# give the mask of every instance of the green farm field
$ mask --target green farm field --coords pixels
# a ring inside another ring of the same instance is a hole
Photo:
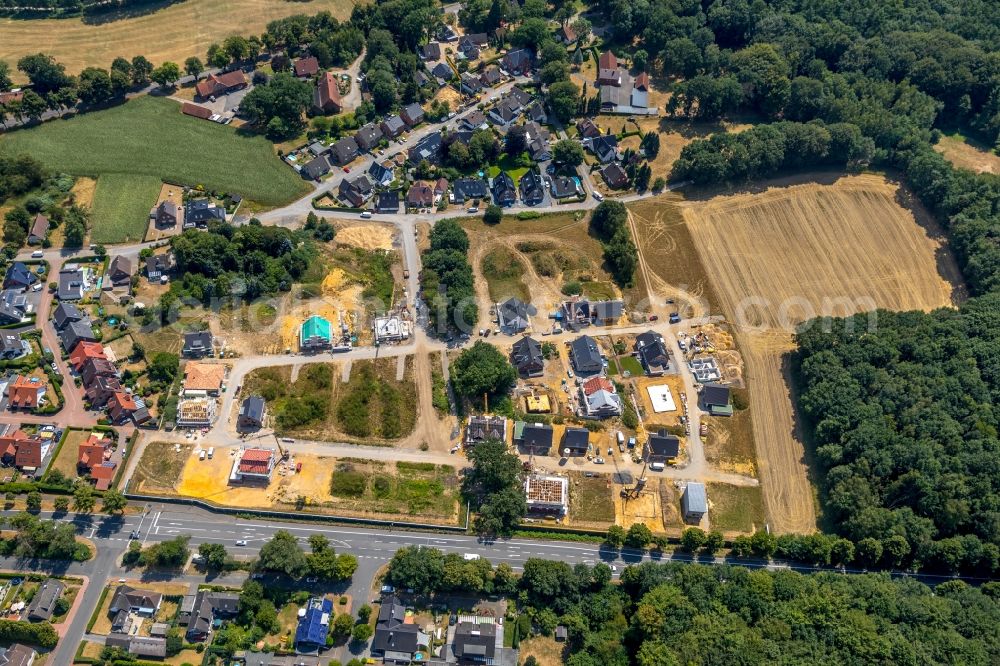
[[[109,173],[100,176],[97,183],[91,214],[91,242],[106,244],[142,241],[148,224],[149,211],[155,203],[162,183],[158,177],[138,174]]]
[[[111,109],[85,114],[63,121],[48,122],[34,128],[12,132],[0,138],[0,152],[8,154],[28,153],[54,170],[81,176],[102,177],[106,174],[125,174],[154,177],[159,180],[241,195],[264,206],[283,205],[306,193],[309,188],[294,171],[283,165],[266,138],[241,136],[234,128],[181,115],[176,101],[143,96]],[[147,211],[152,202],[142,201]]]

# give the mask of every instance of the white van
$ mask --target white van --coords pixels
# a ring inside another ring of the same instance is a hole
[[[594,190],[593,194],[593,198],[599,202],[604,200],[604,196],[600,193]]]
[[[36,250],[32,252],[31,257],[34,258],[43,258],[44,254],[42,250]]]
[[[617,441],[620,446],[623,446],[625,442],[625,438],[622,432],[618,431],[616,437]]]
[[[465,553],[462,558],[466,561],[473,561],[478,560],[482,557],[478,554],[474,553]]]
[[[210,447],[207,452],[207,455],[208,459],[212,459],[214,456],[214,447]]]
[[[664,463],[654,462],[649,464],[649,469],[653,471],[663,471],[664,467]]]
[[[199,454],[199,459],[200,461],[204,461],[206,457],[206,453],[203,449]]]
[[[368,219],[372,218],[372,212],[367,210],[361,213],[360,217],[363,219]]]

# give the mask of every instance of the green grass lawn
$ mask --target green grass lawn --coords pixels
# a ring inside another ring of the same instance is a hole
[[[151,175],[116,173],[106,173],[99,177],[95,191],[91,215],[91,241],[95,243],[113,243],[136,242],[143,240],[148,223],[149,212],[155,203],[161,186],[161,179]]]
[[[234,128],[181,115],[177,102],[166,99],[143,96],[111,109],[85,114],[66,120],[51,121],[30,129],[12,132],[0,138],[0,152],[7,154],[29,153],[54,170],[93,177],[108,174],[144,175],[168,182],[239,194],[266,206],[278,206],[289,202],[309,191],[308,187],[294,171],[283,165],[266,138],[242,136]]]
[[[629,371],[632,377],[643,375],[643,369],[639,361],[634,356],[623,356],[618,358],[618,366],[624,371]]]
[[[724,531],[737,531],[749,533],[763,528],[766,520],[762,494],[760,487],[747,487],[708,483],[706,490],[711,503],[709,517],[712,528]]]

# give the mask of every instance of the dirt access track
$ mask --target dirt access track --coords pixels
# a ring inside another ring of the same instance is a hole
[[[816,316],[840,316],[881,308],[897,310],[926,310],[954,304],[964,296],[960,274],[938,228],[907,190],[879,175],[847,176],[828,174],[806,174],[795,179],[765,183],[759,191],[681,203],[683,215],[699,255],[745,357],[755,444],[771,528],[779,532],[811,533],[816,527],[814,492],[808,478],[804,447],[792,400],[790,378],[790,353],[794,347],[792,336],[797,325]]]

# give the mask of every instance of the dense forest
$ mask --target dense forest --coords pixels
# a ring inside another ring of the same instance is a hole
[[[472,592],[505,595],[517,599],[517,615],[510,613],[504,630],[513,632],[514,647],[534,634],[550,635],[558,624],[569,630],[567,666],[668,666],[684,664],[752,665],[757,664],[995,664],[1000,660],[1000,636],[995,629],[1000,619],[1000,584],[990,583],[978,589],[956,580],[931,588],[910,579],[893,580],[885,575],[801,574],[789,571],[752,571],[743,567],[648,563],[624,569],[620,585],[612,584],[612,570],[602,562],[593,566],[529,558],[519,578],[505,562],[494,568],[485,560],[464,561],[460,554],[445,554],[433,548],[412,547],[399,550],[390,562],[387,581],[426,593]],[[532,654],[522,646],[522,659]]]

